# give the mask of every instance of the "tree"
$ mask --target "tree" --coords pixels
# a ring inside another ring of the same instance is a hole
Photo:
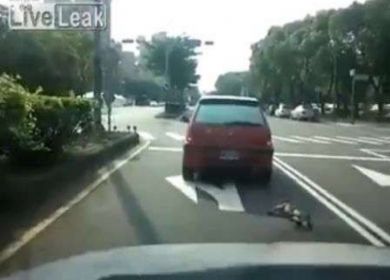
[[[143,42],[143,45],[141,49],[141,59],[145,64],[146,68],[150,70],[157,76],[166,76],[169,80],[167,81],[171,88],[178,91],[181,96],[181,100],[183,100],[183,93],[184,89],[188,88],[197,83],[198,79],[200,78],[196,73],[197,64],[196,55],[197,55],[196,48],[199,46],[198,41],[186,36],[169,37],[167,36],[154,36],[150,42]]]
[[[375,100],[379,108],[379,117],[383,112],[383,103],[390,99],[384,89],[390,81],[390,36],[388,31],[390,27],[390,2],[386,0],[370,0],[363,4],[355,3],[345,9],[322,11],[313,17],[309,16],[302,20],[293,22],[280,27],[271,27],[266,37],[260,40],[252,46],[252,51],[250,71],[256,91],[267,102],[289,102],[293,104],[303,102],[322,102],[334,102],[344,113],[348,113],[350,106],[352,80],[350,76],[350,69],[356,69],[358,73],[364,73],[370,76],[369,82],[375,93]],[[367,101],[365,94],[367,85],[361,85],[354,107],[354,112],[358,111],[358,103]]]
[[[216,89],[218,93],[218,94],[225,95],[240,95],[242,89],[244,85],[244,82],[245,76],[249,73],[245,72],[229,72],[219,76],[215,84]]]
[[[33,90],[41,86],[44,94],[51,95],[68,95],[70,91],[80,94],[84,93],[92,88],[93,78],[92,58],[93,50],[93,43],[91,34],[79,32],[12,32],[4,25],[0,25],[0,73],[6,72],[7,73],[21,76],[23,85]]]

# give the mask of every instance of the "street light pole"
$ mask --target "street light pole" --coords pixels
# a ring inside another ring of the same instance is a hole
[[[101,30],[95,30],[94,35],[94,46],[95,50],[94,55],[94,98],[97,104],[94,109],[94,125],[96,130],[101,130],[101,115],[102,99],[101,95],[102,89],[102,77],[101,52]],[[100,5],[97,5],[98,12],[100,12]],[[99,4],[101,3],[100,0],[94,0]]]
[[[350,105],[351,107],[351,124],[354,124],[355,122],[355,99],[356,81],[355,77],[356,75],[356,71],[355,69],[351,69],[350,71],[350,75],[352,79],[352,88]]]
[[[332,38],[330,41],[331,48],[332,46],[333,62],[333,77],[332,94],[334,103],[334,108],[338,107],[336,106],[337,102],[337,93],[338,67],[338,56],[336,48],[336,43]]]

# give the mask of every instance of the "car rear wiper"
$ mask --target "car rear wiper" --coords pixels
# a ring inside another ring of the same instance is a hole
[[[234,122],[229,122],[223,123],[224,125],[231,126],[237,125],[248,126],[262,126],[262,124],[250,122],[242,121],[236,121]]]

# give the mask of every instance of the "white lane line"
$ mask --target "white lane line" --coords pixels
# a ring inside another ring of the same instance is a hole
[[[298,136],[293,136],[293,138],[303,141],[306,141],[319,144],[331,144],[331,143],[326,141],[313,139],[308,137]]]
[[[367,144],[375,145],[379,146],[377,145],[382,145],[382,144],[377,142],[366,140],[364,140],[356,138],[341,136],[336,136],[337,138],[350,141],[354,141]]]
[[[132,153],[125,159],[114,162],[113,166],[109,169],[104,171],[104,172],[96,181],[91,184],[68,203],[64,206],[58,209],[51,215],[47,218],[25,232],[23,234],[20,239],[8,245],[5,249],[0,252],[0,264],[1,264],[11,257],[24,246],[32,240],[39,234],[43,231],[67,212],[74,206],[79,203],[95,190],[115,172],[129,161],[138,155],[150,145],[150,142],[148,141]]]
[[[358,143],[350,141],[337,139],[333,138],[326,137],[322,136],[314,136],[314,138],[331,142],[334,142],[344,144],[353,145],[357,145]]]
[[[155,139],[155,137],[151,134],[147,132],[143,131],[139,131],[138,133],[141,137],[142,138],[147,141],[154,141]]]
[[[364,153],[375,156],[380,158],[385,159],[389,158],[388,156],[378,153],[380,152],[376,150],[366,149],[360,149],[360,151],[362,151]],[[385,151],[387,150],[382,150]]]
[[[166,178],[167,181],[186,196],[187,197],[196,204],[198,203],[198,199],[195,186],[193,184],[186,182],[180,175],[178,176],[174,176]]]
[[[358,221],[382,238],[388,242],[390,241],[390,236],[376,225],[348,206],[326,191],[321,187],[305,176],[300,173],[289,165],[277,158],[275,158],[274,165],[277,167],[293,180],[301,187],[326,207],[345,222],[353,229],[372,244],[372,245],[380,247],[385,247],[385,244],[357,222]]]
[[[327,159],[342,160],[359,161],[390,162],[390,158],[386,158],[366,157],[344,156],[335,155],[315,154],[292,153],[275,153],[275,156],[282,157],[304,158],[317,159]]]
[[[182,135],[175,133],[171,132],[167,132],[166,134],[167,136],[172,138],[178,141],[184,141],[185,137]]]
[[[209,184],[197,183],[196,187],[214,197],[218,204],[218,208],[222,211],[243,212],[245,211],[236,187],[233,183],[229,183],[222,186],[222,189]]]
[[[171,152],[182,152],[183,150],[182,148],[168,147],[155,147],[153,146],[149,148],[149,150],[154,151]]]
[[[381,143],[389,144],[390,142],[390,140],[384,140],[379,138],[369,137],[359,137],[359,139],[361,139],[376,142],[374,141]]]
[[[303,142],[297,140],[285,137],[277,136],[273,135],[272,138],[280,141],[283,141],[291,143],[295,143],[299,144]]]

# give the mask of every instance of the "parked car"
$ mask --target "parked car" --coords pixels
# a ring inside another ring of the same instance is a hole
[[[296,107],[292,112],[291,110],[291,117],[292,119],[301,120],[314,120],[315,118],[315,112],[313,108],[310,104],[306,104],[304,105],[300,105]]]
[[[261,177],[266,183],[271,179],[273,155],[274,150],[271,138],[271,132],[264,114],[257,99],[246,97],[220,96],[207,96],[201,98],[195,111],[190,121],[185,140],[183,161],[182,168],[183,178],[186,180],[193,180],[195,173],[204,171],[210,169],[230,168],[234,170],[245,168],[257,177]]]
[[[278,108],[276,109],[275,114],[276,117],[285,118],[289,118],[291,113],[291,107],[285,104],[280,104]]]
[[[267,113],[271,116],[273,116],[274,115],[277,108],[276,105],[272,104],[268,106]]]

